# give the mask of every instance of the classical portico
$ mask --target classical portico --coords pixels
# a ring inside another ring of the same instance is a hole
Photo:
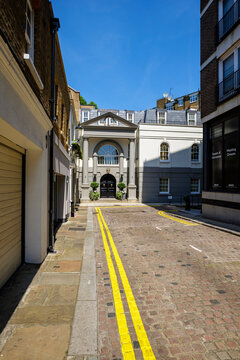
[[[89,194],[91,190],[90,185],[94,180],[100,184],[98,189],[102,196],[107,197],[115,197],[115,193],[117,189],[116,185],[120,182],[124,182],[127,186],[127,197],[129,201],[136,201],[136,195],[135,165],[136,159],[136,135],[137,125],[134,124],[110,112],[109,112],[81,124],[82,129],[81,140],[83,152],[81,194],[81,201],[89,201]],[[109,176],[104,175],[109,174]]]

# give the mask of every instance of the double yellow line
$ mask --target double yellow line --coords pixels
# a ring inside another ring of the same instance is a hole
[[[97,216],[103,240],[107,261],[112,287],[114,301],[119,332],[122,350],[123,358],[125,360],[130,360],[135,359],[135,354],[133,348],[125,314],[116,273],[113,263],[110,248],[114,256],[124,289],[130,312],[140,347],[141,348],[144,360],[156,360],[149,341],[134,297],[127,277],[116,247],[111,234],[101,212],[100,208],[96,208]],[[110,246],[108,244],[107,237],[109,241]]]

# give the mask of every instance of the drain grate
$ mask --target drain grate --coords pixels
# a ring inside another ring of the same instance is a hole
[[[68,229],[71,231],[85,231],[86,228],[80,228],[78,227],[74,228],[76,227],[72,227]]]

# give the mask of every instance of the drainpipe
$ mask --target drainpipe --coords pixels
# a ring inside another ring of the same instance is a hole
[[[53,214],[54,210],[54,162],[53,154],[54,138],[54,132],[53,127],[50,134],[50,146],[49,157],[50,155],[49,161],[50,165],[49,166],[49,179],[50,183],[49,194],[50,197],[49,202],[49,243],[48,252],[54,252],[54,218]],[[50,117],[53,126],[56,119],[55,116],[55,40],[57,31],[60,27],[60,23],[58,18],[51,18],[50,22],[52,38],[52,44],[51,75],[51,88],[50,111]]]

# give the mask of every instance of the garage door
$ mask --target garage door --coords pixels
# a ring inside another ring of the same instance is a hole
[[[0,138],[0,287],[2,286],[20,265],[22,261],[22,240],[21,236],[22,218],[22,159],[23,158],[22,154],[5,144],[2,143]]]

